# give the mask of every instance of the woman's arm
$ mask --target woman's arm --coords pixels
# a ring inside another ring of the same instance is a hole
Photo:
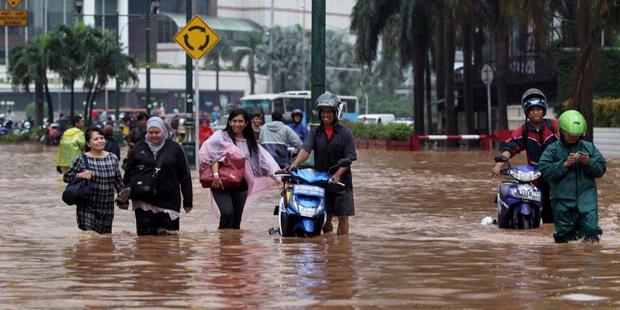
[[[218,162],[214,162],[212,166],[211,164],[211,169],[214,177],[213,179],[212,188],[220,189],[224,189],[223,185],[219,176],[219,164]]]

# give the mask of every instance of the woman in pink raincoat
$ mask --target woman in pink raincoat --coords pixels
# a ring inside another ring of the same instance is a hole
[[[239,229],[245,205],[250,203],[255,199],[256,195],[276,183],[275,172],[280,168],[270,154],[257,143],[250,122],[249,114],[244,109],[235,109],[230,112],[227,125],[225,129],[217,131],[202,144],[199,153],[200,161],[210,166],[214,175],[213,183],[211,188],[212,206],[214,213],[220,215],[219,229]],[[219,165],[228,155],[236,158],[245,157],[244,178],[238,188],[224,188],[219,177]]]

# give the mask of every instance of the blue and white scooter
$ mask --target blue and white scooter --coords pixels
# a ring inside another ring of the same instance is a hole
[[[502,181],[498,187],[496,199],[498,211],[498,224],[499,228],[529,229],[540,227],[542,204],[542,192],[532,183],[542,175],[535,167],[526,165],[507,168],[502,170],[502,175],[511,176],[515,181]]]
[[[284,237],[309,237],[321,235],[326,216],[324,203],[325,191],[325,187],[330,186],[345,186],[341,183],[335,184],[329,182],[331,175],[327,172],[320,172],[310,168],[306,168],[287,172],[283,170],[276,172],[276,176],[281,178],[284,184],[284,190],[282,191],[279,205],[275,207],[274,214],[279,216],[279,229],[270,228],[270,234],[278,233]],[[347,159],[341,159],[336,166],[329,168],[330,172],[339,167],[346,167],[351,164],[351,160]]]

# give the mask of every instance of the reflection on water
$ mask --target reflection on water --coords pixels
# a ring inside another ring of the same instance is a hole
[[[219,231],[207,205],[207,193],[195,183],[195,209],[189,214],[182,214],[180,234],[172,236],[136,237],[133,212],[117,210],[112,235],[102,236],[79,232],[75,222],[75,209],[64,205],[60,198],[64,185],[54,167],[55,148],[36,145],[0,146],[0,201],[4,202],[0,216],[0,308],[121,308],[134,307],[165,308],[176,307],[261,309],[266,308],[464,308],[510,309],[549,308],[617,308],[620,301],[618,286],[620,282],[618,227],[620,166],[618,160],[610,160],[607,175],[599,181],[601,226],[604,230],[603,243],[596,245],[574,243],[559,245],[553,244],[551,224],[532,231],[511,231],[478,224],[484,216],[495,216],[494,190],[500,180],[490,176],[493,153],[460,151],[396,153],[362,151],[354,166],[354,177],[357,214],[352,220],[351,236],[322,236],[312,239],[282,238],[267,235],[268,228],[278,224],[272,211],[279,195],[272,192],[246,211],[241,231]]]

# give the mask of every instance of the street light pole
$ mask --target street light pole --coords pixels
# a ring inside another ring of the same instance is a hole
[[[150,115],[151,109],[151,96],[150,61],[150,16],[151,6],[147,3],[146,7],[145,22],[146,23],[145,32],[146,37],[145,40],[146,44],[145,57],[146,65],[145,63],[146,73],[146,110],[148,115]]]

